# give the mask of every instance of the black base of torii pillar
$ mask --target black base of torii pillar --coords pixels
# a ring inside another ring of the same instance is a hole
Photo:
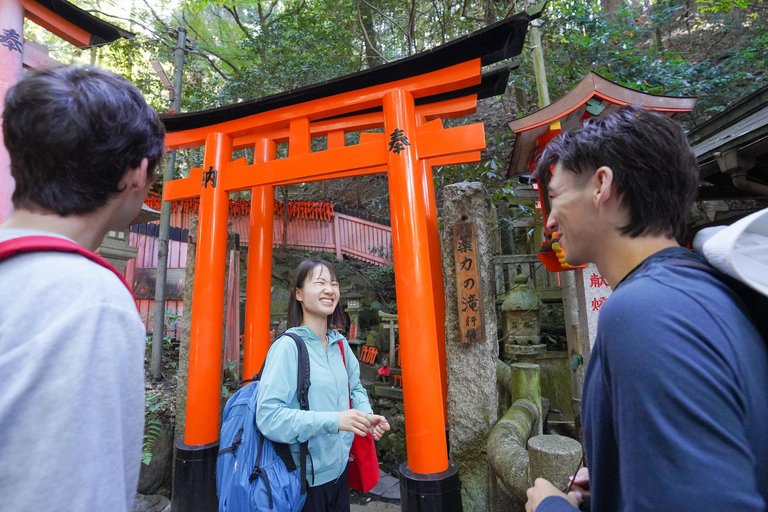
[[[430,512],[434,511],[449,512],[462,512],[461,486],[457,467],[452,461],[449,465],[448,469],[442,472],[433,474],[423,474],[415,473],[408,468],[407,461],[400,466],[401,511],[406,512]]]
[[[219,448],[219,441],[207,445],[193,446],[180,442],[176,444],[175,468],[173,480],[173,491],[171,503],[171,510],[178,512],[216,512],[218,508],[218,500],[216,486],[216,465]]]

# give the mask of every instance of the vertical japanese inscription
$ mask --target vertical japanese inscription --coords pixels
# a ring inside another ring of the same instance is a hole
[[[206,189],[209,183],[212,183],[212,188],[216,188],[218,171],[213,168],[213,166],[210,166],[208,171],[204,171],[202,177],[202,187]]]
[[[0,46],[7,48],[10,52],[16,51],[23,54],[23,40],[20,34],[13,29],[2,29],[2,33],[0,35]]]
[[[479,269],[479,260],[475,224],[470,222],[456,224],[453,229],[453,240],[456,269],[457,291],[458,312],[461,341],[465,343],[481,343],[486,341],[482,301],[481,280]]]
[[[392,152],[396,154],[400,154],[400,152],[404,151],[406,146],[410,146],[407,136],[404,135],[404,131],[400,129],[395,129],[390,135],[390,139],[388,147],[388,151]]]

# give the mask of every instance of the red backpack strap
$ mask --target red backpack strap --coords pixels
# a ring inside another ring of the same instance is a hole
[[[338,344],[341,354],[342,359],[344,363],[345,369],[346,371],[346,362],[344,349],[343,344],[343,340],[339,340]],[[350,406],[350,410],[352,408],[351,393],[351,389],[348,381],[348,390]]]
[[[49,251],[73,253],[83,256],[113,272],[120,280],[133,297],[132,291],[120,271],[102,257],[74,242],[62,238],[50,236],[24,236],[0,242],[0,261],[11,257],[15,255],[25,253]]]

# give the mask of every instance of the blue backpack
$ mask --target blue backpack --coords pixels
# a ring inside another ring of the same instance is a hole
[[[300,512],[306,500],[307,483],[305,463],[308,452],[308,441],[300,444],[300,468],[296,467],[287,444],[275,443],[264,437],[257,427],[255,422],[259,382],[263,369],[253,378],[252,382],[240,388],[227,402],[224,409],[219,445],[225,447],[218,453],[216,475],[217,491],[219,499],[219,512],[256,512]],[[294,340],[298,349],[298,399],[302,410],[309,410],[308,393],[310,382],[309,356],[304,341],[295,333],[283,333]]]

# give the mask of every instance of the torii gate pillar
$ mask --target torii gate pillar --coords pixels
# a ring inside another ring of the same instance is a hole
[[[23,55],[22,50],[10,41],[8,45],[0,46],[0,117],[4,109],[4,101],[7,90],[19,80],[23,66]],[[15,184],[10,172],[10,157],[0,137],[0,224],[13,213],[12,196]],[[18,36],[18,43],[21,44],[23,35],[24,9],[20,0],[0,0],[0,31],[14,31]]]
[[[186,418],[184,442],[177,443],[174,489],[180,489],[186,484],[185,492],[173,492],[173,510],[217,510],[218,504],[215,483],[216,458],[219,450],[219,417],[221,392],[223,314],[221,308],[224,301],[226,264],[226,250],[229,207],[229,195],[224,186],[225,171],[232,154],[232,138],[223,133],[214,132],[207,134],[201,185],[196,270],[192,304]]]
[[[401,343],[401,363],[404,382],[418,382],[419,386],[404,386],[405,414],[409,422],[406,432],[409,460],[401,465],[401,495],[404,510],[415,511],[422,510],[424,494],[429,494],[435,510],[454,510],[461,500],[457,467],[448,462],[446,436],[434,434],[443,431],[445,415],[442,384],[441,359],[438,343],[433,278],[427,206],[424,201],[425,193],[426,162],[419,159],[416,145],[406,141],[416,141],[416,119],[413,94],[402,89],[396,89],[385,94],[383,98],[385,133],[389,134],[388,169],[393,235],[394,260]],[[392,147],[399,140],[403,141],[399,147]]]
[[[271,301],[274,205],[275,186],[270,185],[258,185],[251,190],[251,204],[246,292],[244,346],[243,379],[251,379],[259,370],[261,365],[265,359],[270,346],[269,338],[271,311],[269,306]],[[274,160],[276,156],[276,145],[273,139],[259,138],[255,145],[254,161],[259,163]]]

